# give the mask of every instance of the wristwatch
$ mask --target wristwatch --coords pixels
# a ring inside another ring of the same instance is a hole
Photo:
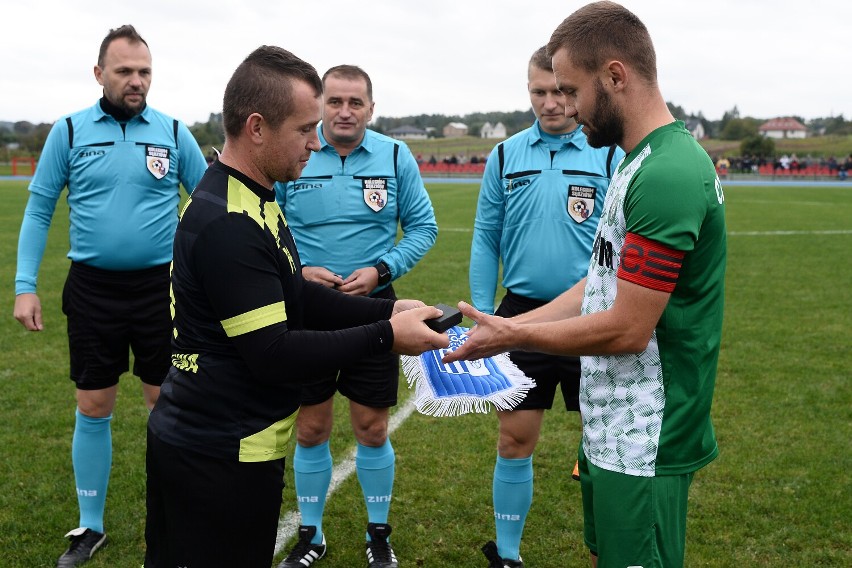
[[[387,284],[391,282],[392,276],[390,270],[388,266],[384,261],[379,261],[374,267],[378,273],[378,285],[383,285]]]

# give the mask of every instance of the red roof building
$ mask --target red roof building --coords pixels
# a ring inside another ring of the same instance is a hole
[[[796,119],[791,117],[780,117],[769,120],[759,127],[759,132],[766,137],[779,139],[790,138],[805,138],[807,134],[807,128],[800,122]]]

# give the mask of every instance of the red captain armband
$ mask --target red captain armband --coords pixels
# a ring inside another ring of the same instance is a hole
[[[674,290],[685,253],[668,247],[657,242],[632,233],[628,233],[621,251],[621,260],[617,274],[619,278],[646,288],[670,293]]]

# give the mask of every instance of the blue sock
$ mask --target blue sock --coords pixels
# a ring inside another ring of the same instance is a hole
[[[532,456],[526,458],[516,459],[503,458],[498,455],[495,465],[493,483],[493,499],[498,553],[503,559],[519,560],[519,548],[527,514],[532,504],[533,490],[533,475]]]
[[[80,515],[79,525],[100,532],[104,532],[103,525],[105,502],[111,467],[112,449],[110,421],[113,417],[97,418],[84,415],[77,409],[76,415],[75,429],[72,442],[72,458]]]
[[[307,526],[316,526],[317,530],[312,540],[313,545],[321,543],[323,535],[322,522],[326,498],[332,475],[333,462],[328,441],[312,447],[305,447],[299,444],[296,445],[293,462],[296,495],[301,516],[301,524]]]
[[[393,487],[395,470],[395,454],[389,439],[386,439],[386,443],[379,447],[370,447],[357,444],[357,448],[355,461],[357,474],[365,499],[369,523],[387,523]],[[371,540],[367,534],[367,541]]]

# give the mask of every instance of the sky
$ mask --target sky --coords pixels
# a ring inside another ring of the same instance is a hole
[[[527,110],[526,65],[533,51],[546,43],[559,22],[586,2],[501,0],[364,0],[357,2],[334,0],[171,0],[72,2],[65,0],[3,1],[0,14],[0,121],[55,122],[60,116],[92,105],[103,93],[92,75],[100,42],[110,29],[131,22],[150,45],[153,61],[153,78],[148,104],[189,124],[207,121],[210,113],[220,112],[224,87],[237,65],[255,48],[264,44],[282,46],[315,66],[321,75],[330,66],[347,63],[361,66],[373,79],[376,116],[395,117],[423,114],[463,115],[475,112]],[[806,119],[841,115],[852,120],[852,4],[846,0],[714,0],[622,0],[648,27],[656,48],[659,84],[665,100],[714,121],[736,106],[741,116],[764,118],[795,115]]]

